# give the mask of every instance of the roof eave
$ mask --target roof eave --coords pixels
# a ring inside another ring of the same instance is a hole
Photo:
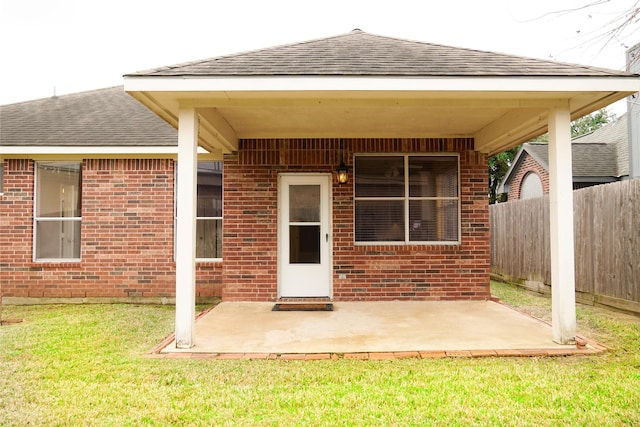
[[[484,91],[571,92],[586,92],[584,91],[634,93],[640,90],[640,78],[636,76],[504,76],[480,75],[469,76],[145,76],[125,75],[124,88],[126,92],[212,92],[221,91],[228,92],[245,91],[258,92],[281,91],[285,92],[306,91],[427,91],[451,92]]]
[[[38,145],[0,145],[0,158],[14,158],[49,159],[62,158],[66,159],[78,157],[85,158],[177,158],[177,145],[173,146],[153,146],[149,145],[143,146],[70,146],[52,145],[48,146]],[[208,153],[203,150],[199,150],[199,156],[204,159],[219,160],[222,158],[221,153]]]
[[[517,168],[521,161],[523,154],[525,146],[523,145],[518,151],[513,159],[511,164],[498,187],[498,192],[505,192],[504,189],[505,186],[509,186],[511,182],[512,176],[513,171]]]

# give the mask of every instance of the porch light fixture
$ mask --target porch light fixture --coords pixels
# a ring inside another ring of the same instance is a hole
[[[338,182],[341,185],[347,183],[348,179],[348,174],[347,176],[348,169],[347,167],[342,160],[341,160],[340,164],[337,170],[337,174]]]
[[[337,170],[337,175],[338,183],[341,185],[346,184],[348,180],[348,168],[345,164],[343,158],[344,153],[343,150],[343,140],[340,140],[340,162],[339,166]]]

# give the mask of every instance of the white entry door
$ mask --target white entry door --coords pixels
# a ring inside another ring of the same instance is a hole
[[[278,297],[331,297],[331,255],[330,216],[330,175],[280,174],[278,212],[278,245],[279,249],[278,272]]]

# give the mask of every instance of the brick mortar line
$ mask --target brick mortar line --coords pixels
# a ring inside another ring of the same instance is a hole
[[[470,350],[414,351],[387,352],[321,353],[215,353],[183,352],[168,353],[152,352],[144,354],[145,358],[182,359],[192,358],[224,360],[338,360],[344,359],[363,360],[395,360],[411,358],[416,359],[451,358],[513,357],[555,357],[596,355],[608,351],[602,348],[589,348],[577,349],[536,349]]]

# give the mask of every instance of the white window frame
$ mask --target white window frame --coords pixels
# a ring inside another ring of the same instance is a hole
[[[544,189],[540,175],[536,172],[531,170],[525,173],[520,183],[520,195],[519,199],[524,200],[532,198],[542,197],[544,194]],[[532,190],[536,190],[535,193],[532,194]]]
[[[79,194],[82,195],[82,161],[41,161],[35,162],[34,168],[33,213],[33,254],[32,256],[33,262],[42,263],[58,263],[81,262],[82,252],[82,216],[76,217],[38,217],[37,212],[38,200],[39,166],[46,164],[59,164],[63,163],[76,164],[80,164],[80,175]],[[51,222],[53,221],[76,222],[80,223],[80,258],[37,258],[37,244],[38,240],[37,231],[39,222]]]
[[[176,245],[177,219],[177,173],[174,173],[174,243],[174,261],[176,257]],[[223,257],[219,257],[215,258],[195,258],[196,263],[214,263],[223,261]],[[202,217],[196,216],[196,230],[197,228],[197,220],[219,220],[223,221],[223,216],[215,217]],[[216,160],[199,160],[198,163],[209,162],[218,162],[222,164],[222,161]],[[221,183],[224,189],[224,165],[222,165],[223,171],[221,178],[222,179]],[[224,212],[224,191],[221,198],[222,207]],[[177,161],[174,161],[174,171],[177,171]],[[196,185],[197,188],[197,182]]]
[[[4,174],[5,170],[4,165],[4,159],[0,157],[0,195],[3,195],[4,193]]]
[[[461,244],[461,205],[460,198],[461,190],[460,167],[460,157],[459,153],[354,153],[354,177],[353,181],[354,195],[353,213],[354,221],[354,244],[357,246],[378,246],[383,245],[387,246],[436,245],[447,245],[449,246]],[[387,156],[404,157],[404,196],[400,197],[355,197],[356,178],[355,161],[356,157],[389,157]],[[379,201],[403,201],[404,215],[404,241],[357,241],[355,236],[356,206],[356,201]],[[417,200],[438,200],[443,201],[452,200],[457,201],[457,229],[457,240],[447,241],[413,241],[409,240],[410,226],[409,218],[410,214],[409,209],[410,201],[415,201]],[[409,157],[449,157],[456,158],[457,166],[457,197],[411,197],[409,194]]]

